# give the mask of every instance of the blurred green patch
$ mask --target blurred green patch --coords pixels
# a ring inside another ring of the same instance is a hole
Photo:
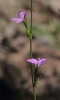
[[[44,36],[48,39],[50,40],[48,41],[52,41],[54,44],[54,48],[60,49],[60,20],[54,19],[53,19],[47,23],[45,23],[38,25],[33,25],[33,34],[35,37]]]

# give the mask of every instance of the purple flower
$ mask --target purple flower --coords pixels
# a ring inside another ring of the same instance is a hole
[[[24,12],[20,11],[18,13],[18,18],[12,18],[11,20],[15,21],[17,23],[25,21],[24,20],[24,18],[25,20],[27,15],[29,11],[28,9],[24,15]]]
[[[44,59],[36,58],[38,59],[31,58],[33,59],[29,59],[26,61],[35,65],[38,65],[38,67],[42,65],[46,60],[44,57]]]

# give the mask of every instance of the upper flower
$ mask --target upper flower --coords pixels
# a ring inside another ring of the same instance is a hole
[[[28,59],[27,62],[29,62],[35,65],[38,65],[38,67],[42,65],[46,60],[44,57],[44,59],[36,58],[38,59],[31,58],[33,59]]]
[[[25,19],[29,11],[28,9],[24,15],[24,12],[20,11],[18,13],[18,18],[12,18],[11,20],[15,21],[16,23],[23,22]]]

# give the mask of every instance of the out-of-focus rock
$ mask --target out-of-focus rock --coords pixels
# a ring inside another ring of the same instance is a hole
[[[10,39],[11,38],[15,35],[16,31],[16,24],[12,23],[8,23],[5,28],[4,33],[4,38]]]
[[[41,3],[46,7],[48,7],[55,13],[59,15],[60,15],[60,0],[40,0]],[[39,1],[39,0],[38,0],[38,1]]]
[[[25,46],[28,42],[28,38],[23,36],[21,36],[15,39],[12,39],[10,43],[10,47],[16,49],[14,50],[19,51],[24,50]]]
[[[0,33],[0,45],[2,43],[3,37],[3,33]]]
[[[0,45],[0,79],[3,79],[4,75],[3,68],[4,70],[4,64],[7,58],[8,52],[8,48],[5,47]]]
[[[0,62],[4,62],[6,60],[8,52],[8,48],[5,47],[0,45]]]
[[[51,56],[55,58],[60,59],[60,50],[54,50],[54,53],[52,52]]]

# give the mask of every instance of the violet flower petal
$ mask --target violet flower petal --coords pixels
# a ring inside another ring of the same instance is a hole
[[[21,11],[18,12],[18,16],[23,22],[24,18],[24,13]]]
[[[23,22],[20,20],[18,20],[16,23]]]
[[[26,18],[28,14],[29,10],[27,10],[24,16],[24,18]]]
[[[46,60],[47,59],[42,59],[38,61],[38,66],[41,66]]]
[[[37,60],[32,58],[33,59],[28,59],[27,62],[29,62],[33,64],[37,64]]]
[[[18,18],[12,18],[11,20],[15,21],[17,23],[21,22],[22,20]]]

